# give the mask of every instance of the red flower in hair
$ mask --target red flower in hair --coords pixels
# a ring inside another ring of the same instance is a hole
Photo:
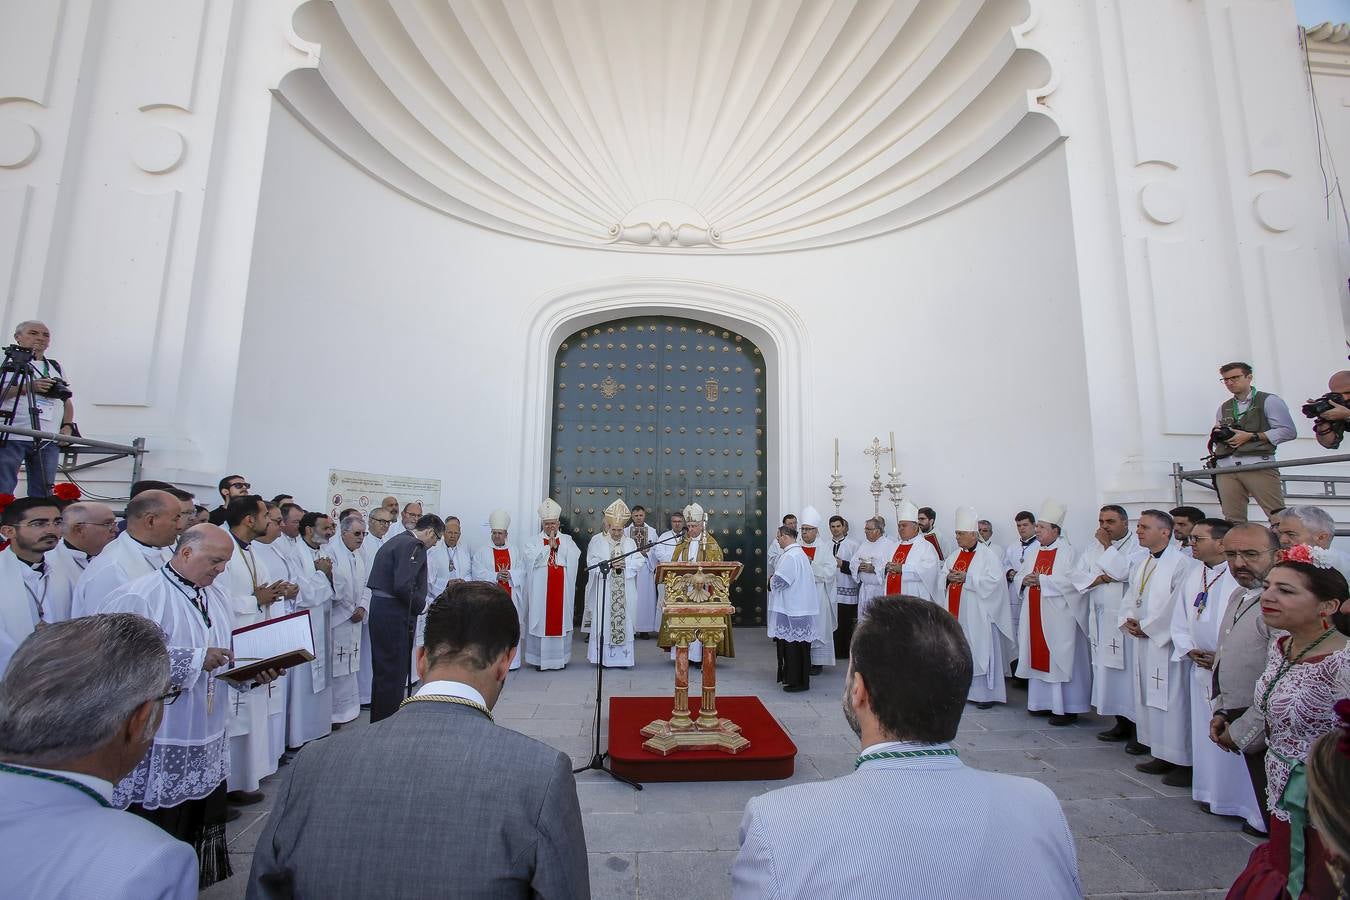
[[[1307,544],[1299,544],[1279,552],[1279,561],[1294,561],[1311,564],[1315,564],[1311,549]]]
[[[82,492],[78,486],[69,482],[63,482],[55,485],[53,489],[53,494],[57,499],[68,502],[77,501],[82,497]]]

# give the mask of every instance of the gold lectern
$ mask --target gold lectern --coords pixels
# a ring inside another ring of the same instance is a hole
[[[642,744],[644,749],[666,757],[678,749],[715,748],[734,755],[751,745],[734,722],[718,717],[716,707],[716,660],[718,647],[727,640],[730,617],[734,610],[729,598],[730,585],[740,574],[742,566],[740,562],[666,562],[658,565],[655,580],[666,588],[658,641],[662,649],[677,648],[673,713],[669,720],[655,720],[640,731],[650,738]],[[691,718],[688,701],[689,683],[689,644],[697,639],[703,646],[700,711],[697,719]]]

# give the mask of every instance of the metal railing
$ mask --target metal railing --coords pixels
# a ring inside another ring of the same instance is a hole
[[[1350,501],[1350,474],[1286,474],[1284,470],[1350,462],[1350,452],[1317,457],[1246,464],[1241,466],[1241,471],[1246,472],[1274,469],[1280,470],[1283,495],[1288,505],[1315,505],[1319,502],[1336,501]],[[1214,476],[1235,470],[1222,468],[1184,469],[1180,463],[1174,463],[1172,474],[1174,482],[1174,499],[1177,506],[1185,505],[1184,484],[1189,483],[1217,493]],[[1337,523],[1336,534],[1342,536],[1350,535],[1350,524]],[[1299,485],[1320,485],[1320,491],[1299,491]]]
[[[62,459],[58,466],[58,473],[67,475],[129,457],[132,461],[131,483],[141,480],[146,444],[144,437],[135,437],[131,444],[122,444],[13,426],[0,425],[0,434],[5,434],[55,443],[62,449]],[[81,457],[94,457],[82,462]]]

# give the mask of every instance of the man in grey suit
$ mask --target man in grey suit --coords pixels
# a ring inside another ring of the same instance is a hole
[[[494,724],[490,710],[501,693],[521,631],[514,603],[499,586],[481,581],[453,584],[427,611],[424,645],[416,650],[421,687],[394,715],[359,732],[340,734],[311,745],[295,758],[256,847],[247,894],[248,898],[337,898],[509,897],[588,898],[588,862],[578,799],[569,758],[550,746]]]
[[[197,896],[200,868],[193,848],[147,820],[110,806],[115,784],[132,772],[150,747],[162,716],[162,705],[178,696],[170,685],[170,656],[160,629],[151,621],[127,612],[86,617],[40,627],[21,644],[0,687],[0,897],[46,900],[73,898],[188,900]]]
[[[1263,715],[1253,704],[1255,683],[1266,667],[1272,634],[1261,613],[1260,602],[1266,576],[1275,563],[1280,541],[1276,534],[1261,524],[1249,523],[1235,526],[1224,536],[1223,545],[1231,573],[1241,586],[1229,599],[1219,631],[1219,642],[1213,658],[1211,740],[1229,752],[1242,752],[1267,830],[1270,824],[1267,797],[1265,722]],[[1242,831],[1255,836],[1265,837],[1245,822]]]
[[[740,831],[741,848],[732,870],[734,898],[856,898],[860,897],[967,898],[990,897],[1044,900],[1081,897],[1074,844],[1059,802],[1046,786],[1029,779],[965,768],[952,747],[972,679],[972,655],[958,622],[944,607],[912,597],[890,596],[875,600],[853,634],[843,713],[864,747],[854,773],[829,781],[797,785],[768,793],[748,802]]]

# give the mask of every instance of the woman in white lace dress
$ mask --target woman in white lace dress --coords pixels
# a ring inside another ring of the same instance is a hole
[[[1350,653],[1346,637],[1333,627],[1332,618],[1349,592],[1345,577],[1305,545],[1289,549],[1269,572],[1261,603],[1263,616],[1271,629],[1288,632],[1271,645],[1267,668],[1255,685],[1254,703],[1266,721],[1268,804],[1271,814],[1270,841],[1254,850],[1247,865],[1230,890],[1229,898],[1277,898],[1285,896],[1322,898],[1337,896],[1326,865],[1327,853],[1317,831],[1307,824],[1305,760],[1314,741],[1338,726],[1335,702],[1350,696]]]

